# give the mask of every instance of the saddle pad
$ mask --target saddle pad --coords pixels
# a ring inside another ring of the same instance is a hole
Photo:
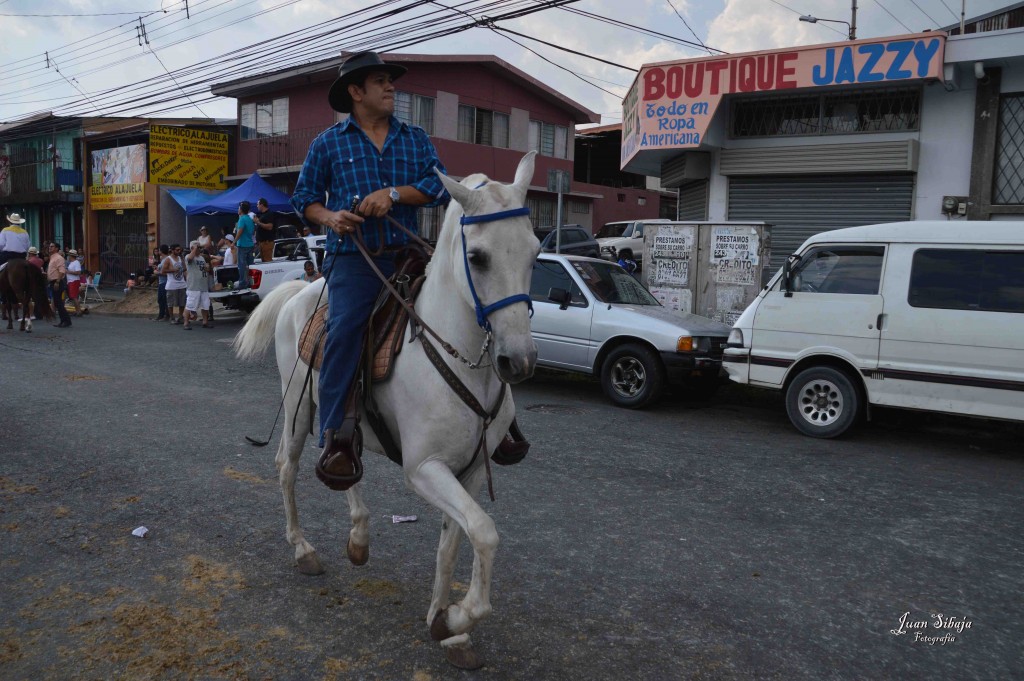
[[[371,379],[377,383],[389,379],[394,358],[401,350],[409,315],[394,299],[389,299],[390,305],[386,303],[382,308],[374,313],[374,322],[372,326],[373,348],[374,352]],[[322,305],[306,323],[299,338],[298,347],[300,358],[308,365],[319,371],[322,365],[326,334],[325,330],[327,307]]]
[[[298,349],[300,358],[308,365],[319,371],[322,365],[324,341],[326,336],[325,329],[325,321],[327,310],[327,305],[318,308],[305,325],[298,341]]]

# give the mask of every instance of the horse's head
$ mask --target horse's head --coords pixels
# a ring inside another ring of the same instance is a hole
[[[531,306],[529,292],[533,266],[540,248],[524,205],[529,184],[533,176],[535,152],[530,152],[520,161],[513,184],[494,182],[479,174],[469,176],[459,183],[441,174],[441,179],[454,201],[447,213],[438,253],[444,252],[462,300],[470,308],[480,327],[493,333],[490,354],[498,375],[504,382],[517,383],[532,376],[538,351],[530,333]]]

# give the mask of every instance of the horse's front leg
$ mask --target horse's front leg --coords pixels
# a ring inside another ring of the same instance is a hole
[[[488,616],[492,610],[489,598],[493,561],[498,543],[498,537],[493,521],[477,503],[469,491],[460,484],[446,464],[433,459],[406,473],[411,487],[427,501],[454,520],[470,540],[474,551],[474,561],[471,583],[466,596],[458,603],[436,612],[430,622],[431,636],[449,650],[448,659],[458,666],[477,666],[481,664],[469,646],[468,632],[480,621]],[[473,488],[479,489],[478,477],[482,474],[480,468],[472,474],[474,481]],[[457,651],[453,659],[453,648]]]
[[[445,609],[449,602],[450,589],[459,547],[461,543],[462,531],[458,524],[447,514],[443,514],[441,532],[437,553],[435,579],[431,603],[428,610],[427,619],[428,625],[432,624],[438,613]],[[475,496],[479,489],[479,483],[475,489],[470,489],[471,496]]]

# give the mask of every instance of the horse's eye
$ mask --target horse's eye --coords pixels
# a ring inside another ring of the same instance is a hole
[[[468,260],[471,265],[479,269],[486,269],[489,263],[489,259],[486,254],[478,251],[470,251],[467,255]]]

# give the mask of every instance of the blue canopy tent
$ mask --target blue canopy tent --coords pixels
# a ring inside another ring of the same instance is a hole
[[[240,201],[249,201],[254,211],[256,203],[260,197],[267,199],[270,210],[285,213],[293,212],[288,196],[273,187],[263,180],[257,173],[253,173],[245,182],[238,186],[216,195],[205,201],[201,201],[186,206],[186,215],[228,213],[236,215]]]
[[[274,188],[262,179],[256,172],[239,186],[219,193],[196,189],[168,190],[169,195],[185,210],[185,219],[186,241],[191,238],[188,227],[188,216],[200,214],[210,215],[225,214],[236,215],[241,201],[249,201],[254,211],[259,198],[265,198],[268,202],[270,210],[281,213],[294,213],[287,195]]]

